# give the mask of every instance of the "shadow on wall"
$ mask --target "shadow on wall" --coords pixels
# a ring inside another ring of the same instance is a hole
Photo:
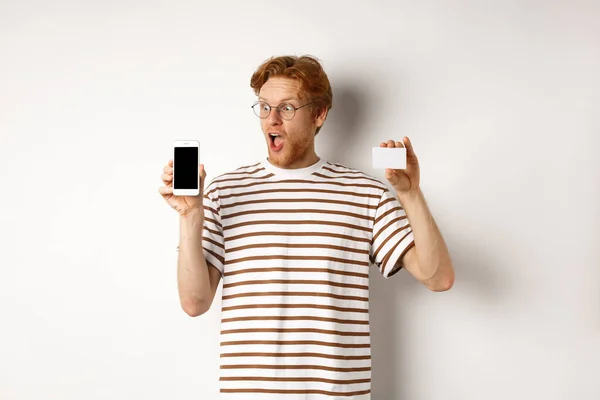
[[[599,274],[597,271],[593,292],[597,302],[597,310],[591,317],[593,321],[593,328],[600,328],[600,278]],[[600,199],[600,185],[597,183],[600,182],[600,158],[593,156],[592,158],[595,162],[596,165],[592,165],[593,171],[596,171],[596,179],[592,180],[596,182],[595,189],[595,193],[592,193],[593,198]],[[593,225],[595,228],[595,233],[591,243],[600,243],[600,205],[596,202],[595,211],[595,216]],[[593,152],[600,147],[600,135],[592,135],[593,142],[588,151]],[[592,258],[594,261],[593,265],[600,265],[600,246],[594,246],[595,252]],[[600,126],[596,126],[595,132],[600,133]]]
[[[363,129],[368,112],[367,107],[369,105],[368,94],[365,90],[356,85],[341,83],[343,84],[333,87],[333,106],[328,115],[322,131],[316,136],[315,149],[319,156],[323,156],[326,160],[343,164],[356,169],[356,160],[352,159],[351,155],[358,145],[360,145]]]
[[[372,368],[372,398],[394,400],[408,397],[407,381],[411,375],[410,365],[413,360],[403,357],[404,348],[412,336],[402,318],[400,306],[415,296],[421,296],[423,288],[407,271],[403,270],[388,279],[383,278],[378,269],[371,267],[370,272],[370,313]],[[371,160],[357,160],[357,148],[369,142],[369,122],[377,117],[373,104],[378,104],[376,90],[366,85],[360,85],[360,81],[354,80],[339,83],[333,88],[334,98],[333,108],[327,119],[325,131],[317,136],[317,153],[328,160],[356,168],[357,164],[368,165]],[[456,284],[452,290],[459,289],[483,307],[495,307],[503,301],[503,289],[508,282],[502,279],[496,269],[497,264],[486,258],[485,253],[469,247],[471,242],[468,237],[445,237],[456,269]]]
[[[371,267],[370,292],[370,306],[372,369],[372,397],[393,400],[399,397],[401,388],[397,378],[401,375],[400,365],[396,359],[401,341],[400,333],[395,330],[399,325],[398,304],[398,295],[401,291],[400,282],[397,278],[400,273],[389,280],[383,279],[377,269]],[[320,138],[321,132],[316,139],[322,139],[317,148],[317,154],[322,154],[325,159],[355,168],[357,163],[353,159],[353,149],[360,145],[363,139],[369,108],[371,93],[367,92],[364,88],[350,82],[341,82],[333,88],[334,98],[334,103],[326,122],[326,137]]]

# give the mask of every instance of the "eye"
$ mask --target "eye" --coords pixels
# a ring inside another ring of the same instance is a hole
[[[281,110],[285,112],[290,112],[294,110],[294,106],[290,104],[284,104],[281,106]]]

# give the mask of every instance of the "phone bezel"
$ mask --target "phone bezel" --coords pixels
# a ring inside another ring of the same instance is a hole
[[[174,186],[176,172],[175,167],[175,147],[193,147],[197,148],[198,154],[198,161],[200,161],[199,145],[199,141],[195,140],[175,140],[173,143],[172,153],[173,161],[173,184]],[[200,186],[199,171],[197,168],[198,188],[196,189],[175,189],[173,186],[173,194],[177,196],[195,196],[199,195],[200,191]]]

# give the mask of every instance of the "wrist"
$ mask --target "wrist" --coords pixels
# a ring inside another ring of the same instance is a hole
[[[193,223],[191,224],[203,223],[204,217],[204,213],[202,209],[192,209],[187,211],[182,214],[180,214],[180,221],[184,223]]]
[[[396,192],[398,199],[401,203],[402,204],[413,202],[418,200],[422,197],[422,193],[420,188],[415,189],[407,191],[397,192]]]

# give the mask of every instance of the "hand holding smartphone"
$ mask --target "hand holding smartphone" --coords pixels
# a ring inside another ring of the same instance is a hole
[[[164,186],[159,188],[159,192],[171,207],[179,213],[183,215],[195,210],[203,211],[203,201],[202,197],[203,179],[206,175],[204,169],[199,163],[199,142],[192,140],[178,140],[173,142],[173,157],[163,169],[162,179]]]

